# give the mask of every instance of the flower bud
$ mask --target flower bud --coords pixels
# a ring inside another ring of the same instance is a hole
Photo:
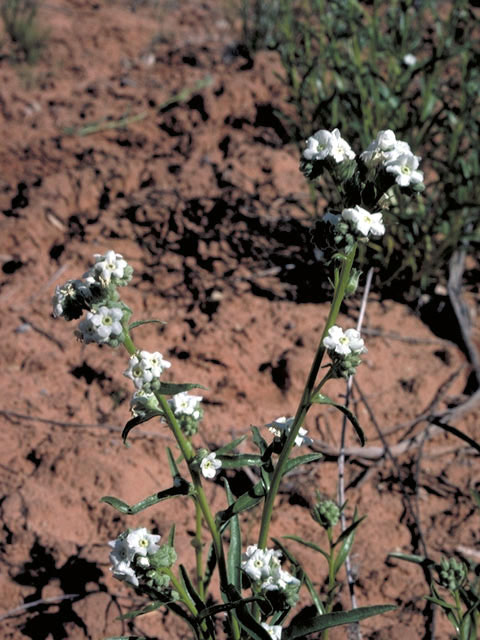
[[[319,501],[312,509],[311,512],[312,518],[319,524],[326,529],[333,527],[338,523],[340,516],[340,509],[334,501],[328,499]]]
[[[459,589],[465,581],[467,577],[467,568],[465,564],[455,558],[443,558],[439,566],[438,565],[439,581],[442,586],[451,591],[455,591]]]

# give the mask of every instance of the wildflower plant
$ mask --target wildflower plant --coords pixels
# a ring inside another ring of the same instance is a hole
[[[217,637],[217,622],[221,616],[227,638],[234,640],[292,640],[320,632],[325,639],[331,627],[354,622],[395,608],[387,604],[332,612],[339,587],[338,575],[349,553],[362,518],[355,513],[350,525],[337,532],[338,520],[346,507],[320,498],[312,511],[312,519],[327,533],[327,550],[286,530],[283,540],[294,540],[319,553],[326,562],[327,593],[322,596],[306,570],[282,541],[270,539],[270,526],[280,485],[285,475],[301,465],[318,463],[322,454],[311,452],[292,455],[299,448],[313,444],[303,423],[314,405],[333,405],[348,418],[362,446],[365,438],[357,419],[349,409],[326,395],[323,388],[332,379],[353,376],[367,348],[358,330],[337,324],[341,304],[356,288],[361,274],[354,266],[358,247],[385,233],[381,206],[394,184],[409,196],[423,190],[422,174],[418,169],[418,159],[407,144],[397,139],[392,130],[381,131],[363,153],[357,155],[338,130],[320,130],[307,140],[300,167],[312,181],[328,171],[342,199],[340,209],[328,212],[313,233],[317,246],[333,269],[333,299],[296,411],[290,417],[282,416],[266,425],[265,438],[257,427],[252,427],[250,453],[236,453],[247,433],[212,452],[198,446],[197,435],[203,415],[202,397],[189,393],[202,385],[175,381],[174,367],[159,351],[148,352],[135,344],[132,331],[149,320],[131,322],[132,310],[121,300],[120,291],[132,278],[132,269],[120,254],[113,251],[95,257],[95,262],[82,278],[57,287],[53,300],[53,316],[79,321],[75,334],[82,341],[116,348],[122,345],[127,352],[124,375],[132,382],[131,416],[123,431],[123,441],[138,424],[154,419],[169,427],[179,451],[176,455],[167,447],[166,454],[173,484],[131,506],[118,497],[106,496],[101,499],[124,515],[136,514],[163,501],[184,495],[193,502],[195,571],[190,575],[175,553],[175,523],[161,536],[144,528],[123,531],[109,544],[112,576],[127,583],[146,599],[145,609],[127,614],[128,619],[164,606],[187,622],[197,640],[212,640]],[[254,487],[235,499],[224,470],[254,467],[260,476]],[[241,531],[240,514],[259,505],[261,509],[260,526],[255,543]],[[226,493],[223,509],[213,514],[204,485],[208,481],[222,482]],[[316,615],[307,607],[291,617],[303,589],[311,596]],[[220,594],[209,593],[212,572],[217,572]],[[203,523],[211,536],[208,554],[204,554]]]

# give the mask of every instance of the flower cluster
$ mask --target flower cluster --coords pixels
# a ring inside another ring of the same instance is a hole
[[[158,352],[151,353],[142,349],[138,355],[131,356],[128,368],[124,373],[125,376],[131,379],[138,390],[142,390],[148,393],[153,389],[158,386],[160,376],[163,370],[170,367],[171,363],[163,358],[162,354]]]
[[[354,160],[355,154],[348,143],[343,139],[338,129],[335,129],[331,132],[324,130],[320,130],[306,140],[307,148],[303,151],[303,156],[306,160],[313,161],[317,161],[324,160],[331,157],[336,163],[340,163],[346,160]]]
[[[397,140],[393,130],[384,130],[379,132],[376,138],[359,157],[368,169],[379,167],[383,168],[386,172],[392,174],[397,184],[402,187],[410,186],[414,187],[423,183],[423,173],[418,168],[421,158],[413,154],[408,143],[404,141]]]
[[[323,345],[327,350],[332,360],[332,371],[335,377],[342,377],[347,378],[355,374],[356,368],[361,362],[360,355],[367,351],[359,332],[355,329],[348,329],[344,332],[340,327],[335,325],[328,330],[328,334],[323,341]]]
[[[203,397],[194,395],[190,395],[186,392],[182,392],[173,396],[168,402],[184,434],[190,437],[198,432],[198,425],[203,416],[203,411],[200,406]]]
[[[290,604],[294,603],[297,599],[300,582],[297,578],[281,568],[281,552],[273,549],[259,549],[257,545],[250,545],[242,555],[241,562],[241,568],[252,582],[254,591],[272,592],[276,592]]]
[[[95,262],[94,266],[83,275],[87,282],[100,282],[106,285],[112,284],[115,286],[125,286],[131,279],[133,272],[132,267],[124,260],[122,255],[110,249],[105,255],[94,254]]]
[[[68,321],[79,318],[87,311],[86,318],[80,322],[75,333],[78,338],[88,344],[92,342],[108,345],[114,347],[118,346],[125,339],[124,323],[128,322],[131,312],[129,308],[120,301],[116,288],[125,285],[130,281],[133,271],[121,255],[112,251],[107,251],[105,255],[95,254],[95,265],[83,275],[83,279],[68,280],[63,286],[57,286],[52,301],[54,317],[63,317]]]
[[[86,318],[79,323],[76,334],[81,340],[87,344],[92,342],[99,343],[112,343],[114,339],[119,343],[121,340],[123,333],[122,321],[124,313],[123,309],[118,306],[110,308],[105,306],[100,306],[96,312],[87,312]]]
[[[280,438],[288,436],[294,421],[294,417],[288,418],[283,416],[266,425],[270,432],[272,432],[276,437]],[[307,430],[301,427],[295,440],[295,445],[300,446],[304,445],[308,446],[312,444],[313,440],[307,436]]]
[[[139,586],[139,580],[138,569],[146,569],[150,568],[150,561],[149,556],[153,555],[159,548],[157,543],[160,539],[160,535],[149,534],[146,528],[139,528],[122,534],[116,539],[108,543],[112,548],[109,558],[112,564],[111,570],[117,579],[128,582],[137,587]]]

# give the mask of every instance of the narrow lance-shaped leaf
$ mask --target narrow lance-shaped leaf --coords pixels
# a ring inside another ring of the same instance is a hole
[[[216,458],[222,462],[222,468],[226,469],[239,468],[246,466],[261,466],[262,462],[261,456],[257,454],[243,454],[223,455],[219,455],[217,450],[216,453]]]
[[[241,556],[242,550],[241,531],[238,516],[234,515],[230,520],[230,541],[227,559],[227,566],[229,579],[236,589],[241,590]],[[228,504],[232,505],[235,500],[231,490],[227,479],[225,477],[224,481]]]
[[[320,547],[313,542],[307,541],[298,536],[294,535],[287,535],[282,537],[286,539],[290,539],[299,543],[323,555],[329,561],[329,554]]]
[[[236,610],[237,618],[241,626],[247,633],[249,638],[256,640],[272,640],[270,635],[251,614],[241,597],[241,595],[233,585],[228,585],[228,597],[230,601],[239,601],[239,604]]]
[[[265,495],[265,489],[262,482],[259,482],[250,489],[250,490],[241,495],[234,503],[225,510],[218,512],[216,518],[219,524],[222,524],[226,522],[233,516],[251,508],[258,504]]]
[[[142,410],[142,415],[138,415],[130,419],[126,424],[122,432],[122,437],[124,444],[126,444],[128,435],[133,428],[156,417],[161,417],[164,415],[162,411],[152,410]]]
[[[183,564],[179,565],[182,581],[188,593],[192,599],[198,611],[202,611],[205,605],[190,579],[190,578]]]
[[[118,511],[124,514],[131,515],[135,514],[151,506],[169,498],[181,495],[188,495],[190,486],[186,481],[182,480],[178,486],[174,486],[163,491],[158,492],[131,506],[119,499],[112,496],[103,496],[100,501],[108,504],[113,507]]]
[[[321,404],[325,404],[333,406],[339,410],[345,415],[352,425],[359,439],[361,446],[364,446],[365,442],[365,437],[362,429],[355,415],[345,406],[335,402],[332,399],[325,395],[318,392],[312,399],[312,403]]]
[[[335,545],[341,543],[341,547],[334,561],[334,574],[335,576],[345,561],[346,558],[349,554],[354,541],[354,539],[359,520],[355,509],[353,524],[345,530],[336,542]]]
[[[126,620],[134,618],[154,611],[160,607],[165,605],[167,603],[156,601],[154,601],[142,609],[130,612],[121,615],[116,619],[121,620]]]
[[[303,620],[296,620],[289,625],[289,627],[283,629],[282,634],[282,640],[294,640],[302,638],[316,632],[337,626],[354,623],[373,616],[383,614],[396,609],[395,605],[375,605],[377,606],[362,607],[348,611],[343,611],[326,614]]]
[[[207,590],[216,567],[217,560],[216,555],[214,548],[213,543],[210,543],[207,555],[207,559],[204,576],[204,586],[205,590]]]
[[[320,453],[311,453],[313,454],[308,454],[289,459],[285,467],[285,474],[297,467],[303,464],[306,464],[320,460],[324,456]]]
[[[240,445],[246,438],[248,436],[244,435],[223,446],[216,450],[217,457],[219,455],[230,453],[233,449],[234,449]]]
[[[252,425],[251,429],[253,437],[253,441],[254,443],[257,447],[262,455],[265,451],[268,445],[264,438],[261,435],[258,428]]]
[[[136,321],[130,324],[129,326],[129,330],[131,330],[139,326],[146,324],[155,323],[167,325],[167,322],[161,320],[155,319],[150,319],[148,320],[142,320]]]
[[[198,388],[202,389],[207,390],[207,387],[197,383],[181,383],[165,382],[161,382],[156,392],[162,395],[174,395],[194,389]]]

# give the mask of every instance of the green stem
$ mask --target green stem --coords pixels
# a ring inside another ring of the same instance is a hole
[[[189,610],[192,615],[196,618],[198,615],[198,611],[193,601],[188,593],[181,583],[176,577],[170,568],[166,568],[162,571],[167,575],[168,575],[172,584],[174,588],[178,593],[182,601],[186,606]]]
[[[301,428],[308,410],[311,405],[312,393],[325,351],[323,341],[329,330],[335,323],[345,294],[357,247],[356,243],[343,263],[337,286],[336,286],[332,303],[325,327],[320,339],[319,343],[294,420],[293,424],[277,463],[266,499],[263,511],[258,544],[259,548],[266,548],[270,524],[275,500],[286,465],[300,428]]]
[[[198,503],[195,503],[196,517],[196,527],[195,546],[196,562],[197,584],[198,591],[201,599],[204,600],[205,593],[204,586],[203,561],[202,524],[202,512]]]
[[[216,525],[207,501],[202,485],[200,476],[197,470],[191,464],[195,457],[195,451],[192,445],[183,433],[173,412],[164,395],[155,392],[155,395],[165,415],[165,417],[173,433],[182,454],[188,466],[194,487],[194,493],[196,505],[198,505],[211,533],[219,570],[221,589],[223,593],[227,593],[228,579],[224,552],[220,533]],[[125,327],[125,334],[124,345],[126,349],[131,356],[136,354],[137,350],[131,338],[127,329]],[[240,630],[237,622],[230,612],[229,615],[234,640],[239,640],[240,636]]]
[[[333,606],[333,600],[335,584],[335,574],[334,570],[335,562],[335,557],[333,541],[332,536],[332,529],[328,527],[327,532],[329,545],[328,572],[328,589],[327,600],[325,606],[325,610],[326,614],[331,613]],[[322,640],[328,640],[329,629],[325,629],[322,634]]]

